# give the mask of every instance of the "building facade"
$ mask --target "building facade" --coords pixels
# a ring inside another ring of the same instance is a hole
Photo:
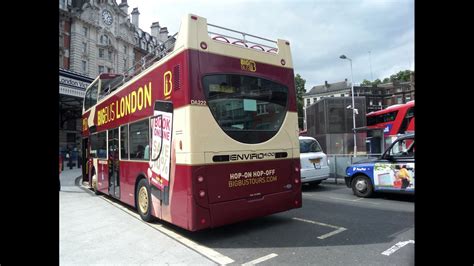
[[[82,102],[85,92],[85,88],[101,73],[124,73],[128,71],[133,71],[145,55],[155,51],[169,38],[167,27],[160,27],[159,22],[154,22],[150,29],[151,34],[139,28],[139,13],[138,8],[134,8],[130,14],[127,0],[121,0],[120,5],[114,0],[59,0],[59,44],[60,112],[59,116],[60,122],[60,150],[81,148],[81,124]]]
[[[355,96],[365,97],[366,101],[366,113],[383,109],[395,104],[402,104],[415,99],[415,91],[414,72],[410,77],[410,81],[402,82],[397,81],[370,86],[354,85],[354,92]],[[324,85],[315,86],[307,93],[303,94],[304,106],[305,110],[311,105],[327,97],[351,97],[351,85],[345,78],[345,81],[333,83],[328,83],[326,80]],[[304,120],[306,126],[306,111]]]
[[[316,138],[324,151],[328,154],[349,154],[353,153],[354,124],[352,110],[346,107],[352,104],[352,97],[325,97],[312,104],[306,108],[307,122],[307,135]],[[365,127],[366,123],[366,101],[365,97],[354,97],[355,108],[360,110],[355,117],[355,128]],[[365,153],[366,150],[365,143],[366,132],[357,132],[356,136],[357,140],[357,149],[358,153]]]
[[[305,108],[326,97],[346,97],[351,95],[351,84],[347,82],[346,78],[344,82],[328,83],[326,80],[324,85],[319,85],[312,87],[310,91],[304,94],[303,93],[304,107]]]

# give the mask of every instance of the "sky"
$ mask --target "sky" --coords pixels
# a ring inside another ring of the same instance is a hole
[[[343,54],[352,60],[352,68],[354,84],[360,83],[365,79],[369,80],[382,79],[405,69],[414,70],[414,0],[213,0],[127,0],[130,12],[137,6],[139,11],[139,27],[143,30],[149,32],[152,23],[158,21],[161,27],[167,27],[170,35],[178,32],[182,17],[188,13],[205,17],[209,23],[274,40],[281,39],[290,41],[295,76],[297,73],[306,81],[305,88],[308,92],[313,86],[342,81],[346,78],[351,82],[351,72],[350,61],[338,58]]]

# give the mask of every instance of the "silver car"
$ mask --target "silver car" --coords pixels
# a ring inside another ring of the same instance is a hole
[[[300,136],[299,139],[300,146],[301,178],[301,183],[308,183],[314,185],[319,185],[321,182],[329,177],[329,167],[327,158],[326,154],[322,151],[321,146],[315,138],[304,136]]]

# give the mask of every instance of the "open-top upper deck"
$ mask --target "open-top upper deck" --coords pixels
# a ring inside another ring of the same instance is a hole
[[[188,49],[193,50],[236,58],[243,60],[249,60],[249,62],[242,63],[242,67],[245,67],[252,72],[255,62],[292,69],[293,65],[288,41],[279,39],[275,41],[243,32],[207,23],[207,19],[196,15],[188,14],[182,20],[179,32],[173,35],[155,50],[144,57],[132,67],[123,73],[119,74],[101,73],[90,85],[87,90],[94,89],[97,96],[93,95],[87,99],[87,91],[83,112],[85,112],[92,106],[105,100],[114,94],[130,85],[154,69],[166,63],[176,55]]]

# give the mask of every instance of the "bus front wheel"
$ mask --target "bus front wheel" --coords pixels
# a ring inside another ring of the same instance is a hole
[[[373,186],[369,178],[363,175],[356,175],[352,181],[352,189],[355,195],[359,197],[363,197],[365,198],[370,197],[373,193]]]
[[[139,182],[137,186],[136,197],[136,204],[137,210],[142,219],[147,222],[151,222],[152,221],[151,210],[151,198],[149,185],[146,179],[142,178]]]

